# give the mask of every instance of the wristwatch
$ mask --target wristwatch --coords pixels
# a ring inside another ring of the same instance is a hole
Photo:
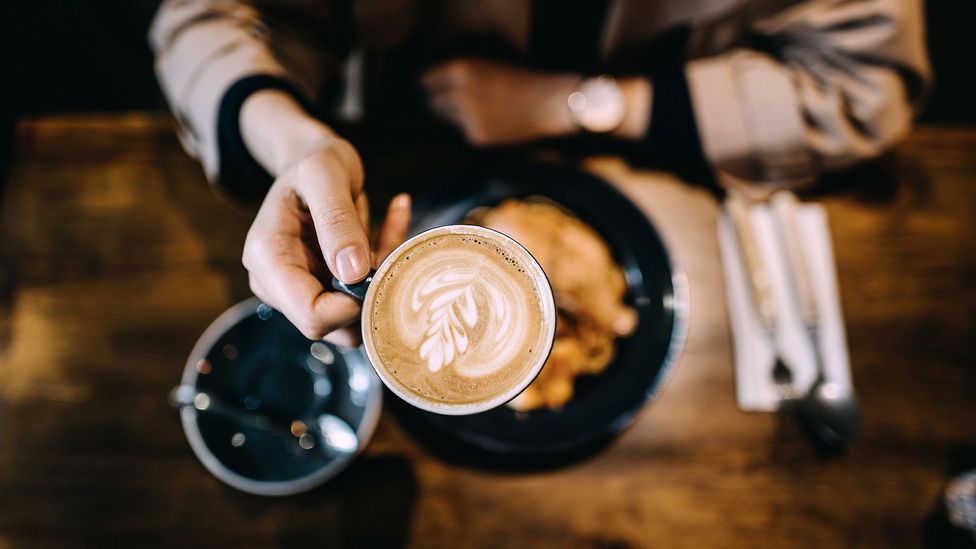
[[[626,106],[623,92],[613,77],[605,75],[583,79],[567,97],[567,105],[571,118],[576,125],[587,132],[596,133],[608,133],[617,129],[623,122],[626,112]]]

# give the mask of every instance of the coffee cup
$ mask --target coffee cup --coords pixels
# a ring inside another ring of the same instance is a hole
[[[364,350],[379,377],[392,392],[413,406],[432,412],[447,415],[476,414],[499,406],[520,394],[536,377],[546,361],[554,341],[556,316],[553,295],[547,276],[532,255],[516,241],[497,231],[473,225],[447,225],[424,231],[401,244],[362,283],[346,284],[334,279],[333,287],[363,302],[362,330]]]

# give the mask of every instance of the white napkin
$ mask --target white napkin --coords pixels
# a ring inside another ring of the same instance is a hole
[[[726,211],[719,219],[718,235],[726,281],[729,314],[734,345],[734,360],[736,372],[736,393],[739,406],[743,411],[775,411],[778,406],[778,396],[771,372],[775,361],[774,346],[763,326],[754,304],[745,266],[739,249],[733,224]],[[844,323],[839,299],[830,234],[825,211],[821,205],[803,204],[796,209],[796,222],[798,238],[806,259],[813,295],[817,305],[820,326],[818,343],[824,363],[825,377],[845,389],[852,389]],[[771,293],[776,305],[776,325],[774,333],[783,361],[791,368],[797,394],[804,394],[816,378],[815,358],[809,335],[802,322],[801,310],[789,280],[790,270],[787,249],[782,245],[771,206],[759,204],[750,207],[749,216],[759,251],[770,279]]]

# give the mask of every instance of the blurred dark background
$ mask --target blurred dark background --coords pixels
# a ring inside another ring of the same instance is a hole
[[[39,114],[76,111],[111,111],[135,109],[161,109],[165,106],[152,70],[152,57],[147,45],[146,32],[160,0],[7,0],[0,3],[0,34],[7,43],[5,59],[14,69],[4,77],[3,94],[12,94],[12,101],[4,101],[8,119],[21,114]],[[972,0],[929,0],[926,7],[929,50],[936,78],[935,87],[922,115],[922,122],[941,123],[976,123],[976,82],[972,57],[976,50],[976,32],[971,31],[976,18],[976,3]]]

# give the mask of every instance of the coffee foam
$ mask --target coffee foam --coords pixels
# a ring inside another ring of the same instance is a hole
[[[373,362],[399,390],[422,400],[446,404],[475,404],[499,398],[532,375],[550,349],[554,319],[550,291],[541,269],[524,249],[501,235],[481,228],[470,228],[470,234],[439,233],[400,248],[385,270],[381,268],[371,283],[364,312],[364,343]]]

